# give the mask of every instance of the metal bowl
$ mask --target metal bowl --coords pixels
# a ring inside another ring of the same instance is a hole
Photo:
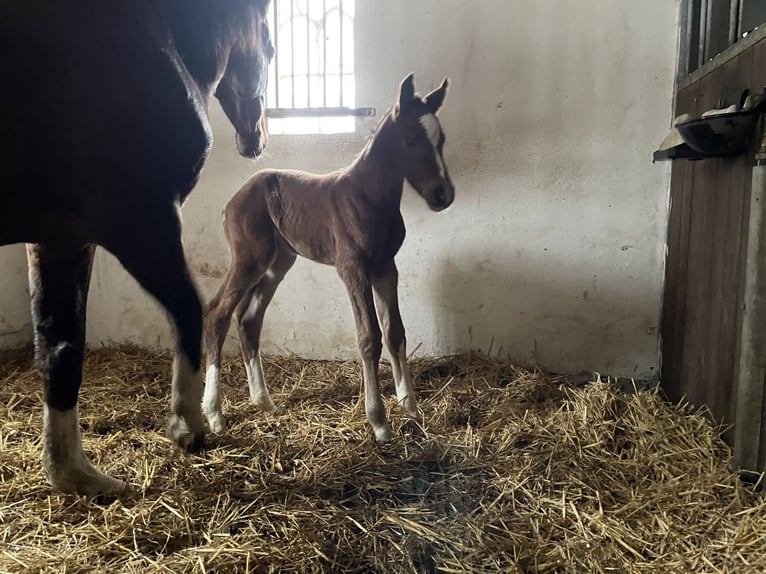
[[[679,124],[676,126],[685,142],[693,149],[699,152],[713,156],[726,156],[737,155],[746,149],[751,139],[759,115],[750,111],[745,111],[711,116],[700,118]]]

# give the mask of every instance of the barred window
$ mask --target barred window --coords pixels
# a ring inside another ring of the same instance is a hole
[[[266,115],[271,133],[326,133],[353,132],[355,128],[355,117],[374,115],[374,109],[356,107],[356,93],[354,53],[354,28],[355,0],[274,0],[271,9],[272,40],[277,51],[271,66],[268,86]]]
[[[753,30],[766,23],[766,0],[683,0],[681,7],[682,39],[681,44],[680,76],[686,76],[743,38],[749,35]]]

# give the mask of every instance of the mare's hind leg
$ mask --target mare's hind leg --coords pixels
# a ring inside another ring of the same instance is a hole
[[[382,330],[385,343],[391,358],[391,363],[397,399],[401,407],[408,416],[417,420],[421,418],[417,408],[417,401],[406,360],[406,344],[405,331],[399,309],[397,289],[398,281],[398,272],[395,263],[392,259],[373,274],[372,282],[375,298],[376,307]]]
[[[171,405],[171,415],[168,426],[168,436],[185,450],[195,451],[202,448],[204,436],[201,408],[202,384],[200,375],[201,357],[202,314],[200,299],[189,273],[182,246],[180,213],[177,206],[168,206],[169,210],[162,212],[159,207],[151,211],[151,219],[134,222],[130,229],[119,228],[106,246],[120,261],[125,268],[170,314],[176,330],[176,346],[173,369]]]
[[[44,387],[43,450],[42,460],[50,484],[65,492],[74,492],[90,497],[117,494],[125,488],[124,482],[107,477],[90,464],[82,448],[77,406],[79,389],[81,384],[84,349],[86,304],[94,250],[94,245],[68,247],[61,245],[27,245],[27,253],[32,314],[34,328],[36,364],[42,378]]]
[[[257,243],[263,249],[259,250],[264,256],[264,263],[253,257],[251,250],[232,248],[232,261],[223,284],[218,292],[208,304],[205,314],[205,341],[207,360],[203,409],[212,431],[217,433],[224,432],[226,425],[221,406],[220,384],[221,352],[234,310],[241,304],[246,304],[243,300],[259,281],[273,261],[275,249],[272,236],[270,241]]]
[[[296,254],[284,246],[279,246],[276,260],[251,292],[250,297],[242,301],[235,311],[235,316],[237,323],[241,350],[247,374],[250,400],[255,405],[268,412],[272,412],[276,409],[265,383],[260,353],[260,339],[265,312],[279,285],[296,260]]]
[[[365,411],[377,441],[382,442],[390,440],[393,434],[386,417],[385,408],[381,398],[378,377],[379,362],[382,350],[381,333],[376,317],[370,278],[361,263],[353,261],[337,267],[337,271],[346,286],[351,302],[356,324],[358,349],[362,360],[365,392]]]

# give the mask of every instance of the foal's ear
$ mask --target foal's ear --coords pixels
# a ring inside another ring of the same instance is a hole
[[[435,114],[441,107],[445,98],[449,82],[447,77],[445,77],[441,85],[436,89],[425,96],[424,100],[431,112]]]
[[[407,75],[401,83],[399,89],[399,93],[396,104],[395,110],[395,114],[398,115],[400,109],[408,105],[415,99],[414,84],[414,73],[411,73]]]

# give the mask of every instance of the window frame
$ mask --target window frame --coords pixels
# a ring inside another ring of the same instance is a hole
[[[754,0],[729,0],[729,25],[727,46],[719,53],[711,54],[708,39],[712,29],[712,0],[681,0],[679,8],[679,42],[677,72],[677,89],[682,89],[719,66],[730,60],[749,47],[766,37],[766,20],[752,30],[743,30],[742,20],[745,3]],[[697,4],[699,8],[699,14],[695,13]],[[696,61],[692,61],[696,54]]]
[[[336,0],[339,19],[338,32],[340,36],[338,42],[340,52],[338,72],[328,74],[327,65],[327,14],[334,9],[327,10],[327,0],[322,0],[322,27],[325,37],[322,47],[323,53],[323,69],[315,73],[309,64],[310,56],[306,54],[306,74],[295,72],[296,53],[291,48],[289,63],[290,73],[282,76],[290,78],[292,84],[291,95],[292,105],[285,106],[279,95],[280,69],[279,36],[280,32],[280,22],[286,21],[280,15],[279,0],[273,0],[271,7],[270,21],[272,38],[276,51],[273,60],[275,86],[273,92],[276,102],[266,102],[265,114],[267,119],[281,119],[300,118],[307,119],[357,117],[375,117],[376,108],[360,106],[327,105],[326,87],[329,77],[336,75],[341,78],[345,75],[343,56],[343,23],[345,13],[343,9],[344,0]],[[307,107],[295,106],[295,77],[305,77],[307,86]],[[324,91],[322,105],[311,105],[310,97],[311,91],[311,77],[319,74]],[[296,0],[290,0],[290,14],[287,20],[290,24],[291,43],[294,47],[295,21],[306,16],[293,11]],[[339,103],[343,105],[343,80],[340,79],[340,88]],[[317,0],[306,0],[307,7]],[[305,34],[310,35],[308,25]],[[306,46],[310,46],[311,42],[307,40]],[[355,81],[355,70],[352,66]]]

